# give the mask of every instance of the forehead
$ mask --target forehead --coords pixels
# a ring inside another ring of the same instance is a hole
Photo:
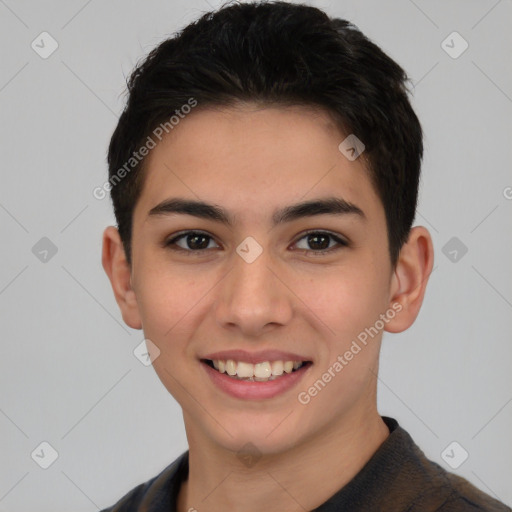
[[[337,147],[346,138],[325,111],[308,107],[258,107],[252,103],[234,108],[203,109],[199,107],[179,122],[146,157],[144,184],[135,215],[146,215],[150,209],[163,200],[175,196],[206,200],[233,210],[241,221],[248,220],[280,206],[303,200],[336,195],[356,204],[365,203],[365,211],[381,207],[362,157],[350,162]]]

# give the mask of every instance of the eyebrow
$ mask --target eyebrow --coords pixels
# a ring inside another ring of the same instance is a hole
[[[356,205],[341,198],[335,197],[327,197],[329,198],[311,200],[284,207],[274,212],[272,218],[273,226],[303,218],[326,214],[333,215],[342,215],[349,214],[358,216],[362,219],[366,219],[364,212]],[[179,198],[171,198],[163,201],[151,209],[148,213],[148,217],[167,215],[184,214],[221,223],[226,225],[232,227],[234,223],[234,217],[227,211],[221,207],[201,201]]]

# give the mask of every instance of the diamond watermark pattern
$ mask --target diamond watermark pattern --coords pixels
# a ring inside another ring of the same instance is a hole
[[[248,442],[237,452],[237,456],[242,463],[249,468],[253,466],[258,462],[262,455],[259,449],[252,443]]]
[[[339,151],[350,161],[354,161],[365,151],[365,145],[355,134],[351,134],[341,142],[338,147]]]
[[[454,236],[442,247],[442,251],[448,259],[454,263],[458,263],[462,258],[468,251],[468,247],[458,238]]]
[[[456,441],[454,441],[445,448],[441,454],[441,458],[453,469],[457,469],[466,461],[469,456],[468,452]]]
[[[133,351],[134,356],[145,366],[150,366],[156,358],[157,359],[160,355],[160,349],[149,339],[144,339]]]
[[[252,263],[262,254],[263,250],[261,246],[253,237],[249,236],[243,240],[241,244],[236,248],[236,252],[248,263]]]
[[[44,441],[39,444],[31,453],[31,457],[42,469],[46,469],[50,467],[57,459],[59,455],[57,451],[48,442]]]
[[[46,263],[52,259],[54,255],[58,252],[58,248],[50,239],[46,237],[42,237],[32,248],[32,252],[42,263]]]
[[[469,46],[468,42],[457,32],[453,31],[443,40],[441,44],[441,48],[453,59],[457,59],[466,51]]]
[[[31,46],[34,51],[43,59],[47,59],[56,51],[58,47],[58,42],[47,32],[45,31],[40,34],[32,41]]]

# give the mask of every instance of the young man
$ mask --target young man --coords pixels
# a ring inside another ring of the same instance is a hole
[[[129,492],[107,511],[243,511],[496,511],[511,510],[428,459],[393,418],[379,416],[376,405],[378,362],[382,332],[404,332],[417,317],[433,264],[432,241],[425,227],[413,226],[422,154],[422,129],[407,99],[405,72],[347,21],[330,18],[317,8],[278,2],[232,5],[206,15],[157,47],[129,78],[129,101],[111,140],[108,157],[111,192],[118,226],[104,231],[103,264],[126,324],[143,331],[158,378],[181,405],[190,449],[152,479]]]

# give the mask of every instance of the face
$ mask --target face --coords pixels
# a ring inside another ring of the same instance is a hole
[[[383,317],[392,308],[393,283],[384,210],[367,174],[362,157],[350,162],[337,147],[347,137],[338,131],[324,112],[301,107],[263,108],[248,105],[236,109],[198,110],[186,117],[148,156],[144,186],[134,212],[131,281],[136,306],[123,316],[132,327],[141,328],[160,352],[152,364],[164,385],[182,406],[188,433],[207,438],[216,446],[236,451],[249,440],[264,453],[276,453],[373,413],[375,406],[375,383]],[[270,370],[279,373],[282,360],[308,362],[296,370],[266,382],[241,381],[213,368],[205,359],[215,360],[215,366],[228,365],[227,371],[268,376]],[[178,208],[175,199],[207,203],[215,207]],[[297,204],[331,200],[329,207],[292,209]]]

